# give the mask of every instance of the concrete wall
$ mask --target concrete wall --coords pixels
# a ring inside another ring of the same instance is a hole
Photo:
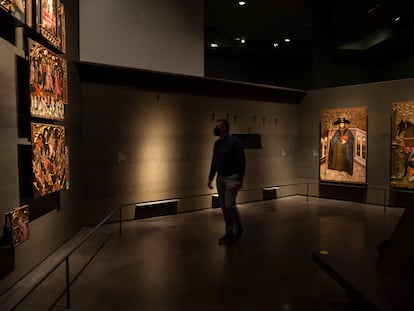
[[[90,62],[166,72],[199,76],[204,76],[204,0],[176,0],[172,1],[158,0],[81,0],[80,5],[80,60]]]
[[[215,140],[212,131],[218,118],[229,117],[232,133],[258,133],[262,135],[262,149],[246,149],[247,167],[244,189],[239,195],[239,201],[261,200],[261,190],[251,190],[258,188],[296,180],[296,170],[298,143],[300,134],[297,125],[299,110],[298,105],[173,94],[148,92],[133,88],[86,83],[82,83],[83,123],[83,150],[85,157],[86,206],[88,210],[89,221],[93,222],[108,211],[122,204],[201,195],[197,198],[184,199],[179,202],[179,211],[192,210],[211,207],[211,196],[202,196],[213,192],[206,187],[212,153],[212,146]]]

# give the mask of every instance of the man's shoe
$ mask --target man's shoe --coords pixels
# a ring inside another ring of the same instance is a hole
[[[237,230],[235,237],[235,241],[239,241],[241,238],[243,234],[244,230],[244,228],[241,228]]]
[[[220,244],[229,244],[235,241],[235,237],[233,233],[227,233],[222,237],[218,240],[219,245]]]

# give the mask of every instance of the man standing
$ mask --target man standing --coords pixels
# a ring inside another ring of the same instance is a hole
[[[245,170],[245,158],[244,149],[241,141],[236,137],[229,134],[230,130],[229,122],[225,119],[218,119],[214,131],[214,135],[220,138],[214,143],[213,156],[208,181],[208,187],[212,190],[212,182],[217,172],[216,184],[225,224],[225,235],[219,239],[219,244],[228,244],[241,239],[244,230],[236,204],[236,198],[238,190],[242,187]]]

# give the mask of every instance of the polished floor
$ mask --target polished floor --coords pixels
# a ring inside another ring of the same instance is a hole
[[[349,250],[375,249],[376,245],[389,237],[399,220],[402,210],[377,206],[340,201],[294,196],[274,200],[240,204],[239,208],[246,230],[242,240],[233,245],[218,245],[217,240],[223,233],[224,226],[220,209],[206,209],[196,212],[124,222],[121,237],[115,224],[106,225],[76,252],[71,259],[71,275],[76,274],[90,259],[109,233],[113,233],[72,285],[70,295],[70,310],[137,310],[160,311],[196,310],[215,311],[228,310],[232,311],[271,310],[291,311],[302,310],[342,311],[355,310],[355,306],[350,305],[343,289],[326,274],[312,259],[312,252],[323,250],[331,252]],[[65,287],[65,273],[62,267],[18,306],[15,310],[47,310],[54,304],[51,310],[65,310],[66,296],[54,302]]]

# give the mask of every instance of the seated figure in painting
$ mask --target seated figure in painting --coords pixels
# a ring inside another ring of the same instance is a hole
[[[353,161],[354,141],[354,137],[350,130],[347,128],[346,124],[350,124],[350,121],[346,117],[342,117],[337,119],[333,124],[338,126],[338,128],[330,141],[330,145],[328,159],[328,169],[337,170],[341,172],[345,172],[352,176],[353,172]]]

